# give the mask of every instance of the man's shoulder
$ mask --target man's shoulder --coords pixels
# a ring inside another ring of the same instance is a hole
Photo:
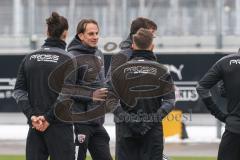
[[[28,61],[34,60],[48,62],[52,62],[56,63],[63,62],[67,61],[73,58],[71,55],[70,55],[64,50],[60,48],[51,47],[47,47],[45,48],[41,48],[32,52],[27,55],[26,54],[25,60]]]
[[[122,55],[124,55],[128,57],[129,60],[132,54],[132,49],[130,48],[126,48],[128,49],[123,49],[118,52],[117,54]]]
[[[101,50],[97,48],[95,52],[95,55],[98,56],[103,56],[103,54]]]
[[[238,64],[238,60],[240,64],[240,54],[236,53],[237,54],[230,54],[225,56],[218,60],[215,64],[215,66],[220,66],[218,65],[222,66],[222,65],[234,63],[234,61],[237,61]]]

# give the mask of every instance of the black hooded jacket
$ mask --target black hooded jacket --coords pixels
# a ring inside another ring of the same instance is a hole
[[[99,106],[99,103],[93,102],[92,99],[92,92],[97,89],[99,88],[103,88],[105,84],[104,62],[104,58],[102,53],[99,49],[91,47],[85,45],[79,40],[78,36],[75,36],[75,37],[70,43],[67,49],[69,54],[73,55],[76,58],[78,67],[76,85],[83,86],[85,86],[92,89],[88,91],[84,92],[84,95],[76,95],[81,98],[73,98],[75,102],[73,106],[73,111],[76,112],[86,112],[95,108]],[[87,121],[88,122],[81,122],[81,124],[103,125],[104,121],[104,117],[101,117],[96,119]]]

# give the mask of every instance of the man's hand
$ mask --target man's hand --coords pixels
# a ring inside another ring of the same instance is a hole
[[[149,125],[146,124],[148,123],[138,122],[136,123],[127,123],[129,128],[131,129],[129,130],[133,130],[131,131],[138,135],[145,135],[151,128],[151,126]]]
[[[42,121],[39,120],[37,116],[31,116],[32,126],[32,128],[36,128],[36,129],[40,127],[42,125]]]
[[[39,116],[38,118],[41,122],[42,120],[42,125],[37,129],[42,132],[43,132],[48,128],[50,124],[49,123],[45,118],[44,116]]]
[[[106,88],[102,88],[98,89],[93,92],[93,97],[92,95],[93,101],[105,101],[106,97],[107,97],[108,89]]]
[[[34,126],[31,128],[34,128],[39,131],[42,132],[43,132],[48,128],[50,124],[48,122],[45,118],[44,116],[37,116],[39,117],[35,116],[32,116],[31,118],[32,122],[32,126]]]

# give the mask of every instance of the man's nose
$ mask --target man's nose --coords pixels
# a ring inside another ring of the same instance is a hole
[[[98,39],[99,37],[99,35],[98,34],[94,34],[94,39]]]

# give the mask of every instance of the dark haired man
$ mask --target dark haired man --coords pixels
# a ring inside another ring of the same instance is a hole
[[[161,66],[158,71],[159,64],[156,62],[156,58],[152,51],[153,49],[153,35],[151,31],[142,28],[132,35],[132,54],[128,61],[116,69],[113,69],[111,75],[113,88],[121,100],[121,103],[114,107],[113,113],[115,114],[115,119],[117,123],[117,141],[116,160],[123,160],[127,159],[136,160],[161,160],[163,157],[162,153],[163,151],[163,142],[162,119],[173,109],[175,101],[174,87],[172,79],[169,73],[165,67]],[[162,81],[162,88],[155,87],[159,85],[160,81]],[[122,84],[125,84],[124,90],[120,88]],[[133,82],[129,82],[135,80],[135,87]],[[128,93],[128,97],[124,94]],[[116,76],[121,74],[121,77]],[[135,68],[139,69],[137,72]],[[147,88],[152,86],[154,88]],[[159,73],[165,73],[162,75]],[[153,80],[156,83],[152,83]],[[165,83],[167,87],[164,87]],[[134,98],[136,102],[133,102]],[[146,68],[142,70],[141,68]],[[151,82],[148,80],[151,79]],[[161,76],[162,80],[160,80]]]
[[[120,48],[122,51],[124,53],[128,55],[128,57],[130,57],[132,52],[132,37],[140,28],[144,28],[149,30],[150,31],[154,34],[157,29],[157,26],[155,22],[147,18],[141,17],[140,17],[136,18],[136,19],[132,21],[130,29],[130,33],[126,40],[122,41],[120,44]]]
[[[119,65],[120,65],[125,62],[131,57],[132,53],[132,46],[133,36],[140,28],[144,28],[149,30],[150,32],[154,33],[157,29],[157,25],[151,20],[147,18],[142,17],[138,17],[132,21],[130,29],[130,32],[126,40],[122,41],[119,46],[121,50],[116,56],[117,57],[118,55],[122,55],[122,54],[126,56],[125,60],[122,61],[124,62],[120,62],[121,58],[120,59],[116,58],[117,64],[115,64],[113,57],[107,74],[107,79],[110,83],[111,79],[110,77],[112,73],[111,72],[114,66]],[[116,150],[115,159],[118,160],[118,156],[122,155],[121,154],[118,145],[118,140],[121,135],[125,133],[122,130],[121,124],[120,123],[116,121],[116,117],[114,115],[114,121],[116,125]],[[110,95],[109,98],[114,99],[114,94],[111,94],[111,92],[108,94]],[[108,105],[107,106],[108,108]],[[121,157],[120,158],[121,160]]]
[[[77,74],[77,85],[84,86],[89,88],[93,88],[93,90],[89,90],[89,92],[85,92],[80,98],[75,98],[74,101],[73,110],[78,113],[83,112],[87,112],[99,106],[100,102],[105,100],[108,91],[104,86],[105,81],[104,66],[104,58],[102,52],[98,50],[97,45],[99,37],[99,27],[96,21],[91,19],[84,19],[79,22],[77,29],[77,34],[71,42],[68,47],[68,52],[76,57],[79,68]],[[109,143],[110,138],[108,134],[103,126],[104,121],[104,117],[100,117],[93,120],[89,120],[85,122],[74,123],[76,139],[75,144],[79,146],[78,153],[78,160],[85,160],[86,158],[87,149],[88,149],[93,159],[94,160],[111,160],[112,158],[110,154]],[[82,60],[85,59],[85,61]]]
[[[47,160],[50,155],[50,160],[74,160],[74,151],[73,128],[72,124],[67,124],[57,120],[53,113],[53,108],[65,79],[67,78],[68,68],[73,68],[74,66],[72,59],[65,51],[66,44],[65,41],[67,36],[68,26],[67,19],[54,12],[46,21],[48,29],[47,32],[48,37],[42,47],[38,50],[26,56],[20,65],[17,77],[17,79],[13,95],[18,104],[27,118],[29,126],[29,128],[26,145],[26,160]],[[65,64],[69,62],[69,65],[62,69],[61,73],[57,78],[59,79],[52,79],[55,85],[59,86],[58,90],[53,90],[54,87],[49,85],[49,78],[52,72],[53,72],[61,65]]]

